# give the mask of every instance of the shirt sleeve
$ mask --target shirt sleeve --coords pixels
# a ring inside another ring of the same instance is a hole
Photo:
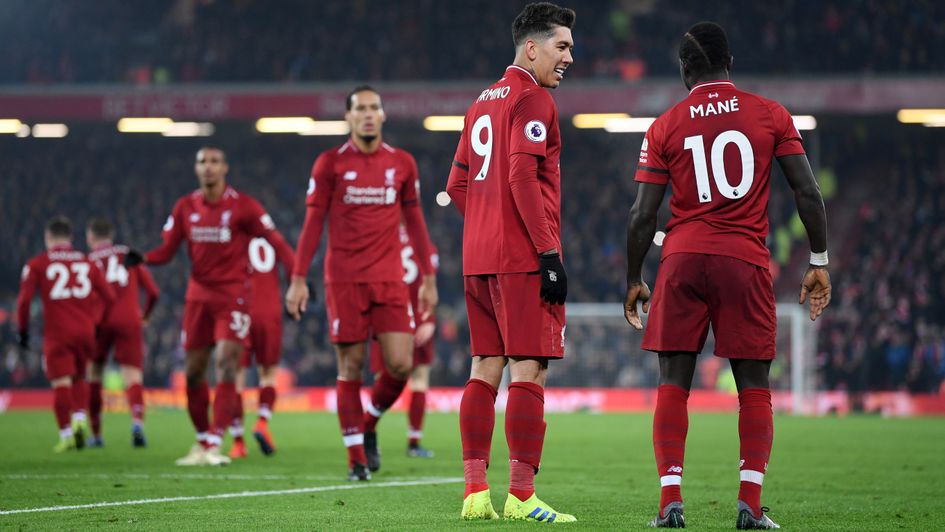
[[[275,229],[275,225],[271,217],[257,200],[249,196],[243,195],[244,200],[245,212],[244,226],[248,234],[253,237],[264,237]]]
[[[547,146],[547,137],[550,125],[558,118],[554,102],[550,95],[543,89],[535,89],[523,93],[513,107],[512,112],[512,120],[509,143],[509,155],[517,153],[526,153],[540,157],[545,157]]]
[[[144,254],[145,263],[150,264],[163,264],[169,262],[174,256],[180,244],[184,238],[183,218],[182,211],[182,200],[179,200],[165,223],[163,227],[162,234],[163,243],[158,247]]]
[[[663,149],[662,129],[662,121],[656,120],[647,131],[642,143],[634,181],[663,185],[669,183],[669,166],[666,161],[666,155]]]
[[[798,155],[806,153],[803,147],[801,135],[794,124],[793,118],[787,110],[781,105],[775,102],[769,102],[769,108],[773,117],[776,134],[774,157],[780,157],[790,155]]]
[[[21,273],[20,288],[17,300],[17,326],[20,331],[26,331],[29,327],[30,308],[32,300],[39,286],[39,280],[36,261],[31,261],[23,267]]]
[[[408,177],[404,182],[401,192],[401,204],[405,206],[417,203],[419,201],[420,189],[420,185],[418,168],[414,157],[407,153],[402,151],[406,163],[408,167]]]
[[[306,194],[306,215],[296,249],[294,265],[292,275],[298,277],[306,276],[313,257],[319,246],[325,220],[328,213],[335,184],[332,159],[326,152],[321,154],[314,163]]]
[[[159,297],[159,289],[153,277],[148,269],[142,265],[136,266],[138,273],[141,288],[144,290],[146,297],[145,305],[142,316],[146,319],[149,317]]]
[[[326,151],[318,157],[313,165],[306,193],[306,205],[309,207],[319,207],[327,211],[329,207],[335,186],[335,178],[333,170],[333,158]]]
[[[459,212],[461,216],[465,216],[466,199],[468,184],[469,161],[467,147],[467,136],[466,127],[464,126],[452,163],[448,179],[446,190],[451,200]],[[469,116],[467,113],[466,120],[468,126]]]

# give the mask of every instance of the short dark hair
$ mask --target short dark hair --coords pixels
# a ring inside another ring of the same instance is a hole
[[[58,215],[48,221],[45,229],[51,236],[71,238],[72,236],[72,225],[70,220],[66,216]]]
[[[529,3],[515,19],[512,26],[512,35],[515,46],[522,45],[530,36],[539,36],[546,39],[551,37],[556,26],[561,26],[569,29],[573,27],[576,17],[574,10],[568,8],[564,8],[548,2]]]
[[[88,221],[86,227],[87,231],[91,232],[96,238],[107,239],[113,238],[114,234],[114,226],[108,219],[101,217],[97,217]]]
[[[726,34],[721,26],[713,22],[702,21],[692,26],[683,36],[680,43],[678,52],[679,58],[685,67],[692,75],[697,76],[711,72],[726,69],[731,65],[731,55]]]
[[[380,93],[370,85],[360,85],[351,90],[348,94],[346,98],[346,110],[350,111],[353,105],[353,98],[357,93],[365,91],[369,91],[374,93],[380,96]]]
[[[197,152],[198,153],[205,150],[213,150],[218,151],[222,154],[224,162],[227,162],[227,158],[226,151],[221,147],[217,145],[205,144],[200,147]]]

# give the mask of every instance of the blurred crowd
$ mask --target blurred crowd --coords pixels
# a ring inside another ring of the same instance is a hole
[[[36,0],[6,0],[0,6],[0,83],[128,83],[140,85],[201,82],[257,82],[394,81],[484,79],[495,77],[512,58],[510,23],[526,2],[406,0],[391,2],[376,0],[235,0],[170,0],[157,2]],[[727,29],[738,72],[742,74],[784,75],[812,74],[851,75],[941,73],[945,68],[945,5],[931,0],[910,1],[868,0],[852,2],[787,0],[783,2],[704,2],[697,0],[590,0],[569,5],[577,10],[573,74],[576,78],[637,80],[649,77],[676,75],[675,47],[684,30],[699,20],[714,20]]]
[[[811,158],[822,160],[817,172],[828,206],[834,302],[819,324],[817,387],[823,389],[936,391],[945,380],[945,153],[936,130],[847,119],[821,120],[821,128],[806,137]],[[144,249],[159,243],[161,226],[177,198],[197,187],[192,165],[200,140],[121,135],[104,125],[78,126],[63,140],[0,138],[0,149],[5,155],[0,198],[6,221],[0,225],[0,248],[7,250],[0,262],[0,386],[44,386],[38,340],[30,353],[14,346],[12,317],[20,269],[29,257],[42,251],[42,228],[47,219],[62,212],[74,221],[77,247],[84,248],[81,229],[90,217],[104,215],[115,221],[118,241]],[[623,302],[626,213],[634,198],[633,170],[642,135],[615,135],[566,127],[562,166],[564,256],[569,276],[569,303]],[[433,375],[434,385],[461,385],[468,376],[468,338],[461,280],[461,220],[452,207],[438,207],[432,198],[444,188],[458,134],[429,133],[412,124],[389,123],[385,139],[416,155],[423,185],[423,207],[441,256],[439,326]],[[342,142],[342,138],[255,135],[245,124],[223,125],[211,140],[229,153],[231,185],[254,195],[267,208],[290,243],[296,243],[304,213],[304,194],[310,166],[319,152]],[[639,335],[630,333],[620,316],[613,318],[569,318],[569,357],[552,373],[551,386],[653,386],[655,357],[639,353]],[[151,269],[163,293],[147,330],[146,385],[165,386],[182,361],[179,328],[189,265],[183,249],[171,264]],[[283,366],[292,371],[300,385],[331,385],[335,375],[333,351],[326,337],[319,251],[311,275],[318,293],[315,305],[299,324],[286,320]],[[779,301],[796,301],[799,278],[807,261],[808,245],[794,209],[792,193],[776,171],[770,205],[772,267]],[[718,363],[706,362],[696,385],[717,386]],[[658,264],[659,247],[651,248],[644,274],[652,283]],[[775,382],[786,383],[785,360],[772,370]],[[784,335],[778,337],[782,355],[789,349]],[[658,223],[665,225],[669,214],[665,204]],[[32,334],[39,339],[37,319]]]

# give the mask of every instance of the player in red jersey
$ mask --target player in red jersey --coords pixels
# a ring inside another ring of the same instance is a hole
[[[275,248],[264,238],[254,238],[249,245],[249,259],[252,270],[253,302],[250,313],[252,323],[249,334],[247,347],[243,354],[237,379],[239,400],[230,430],[235,442],[228,455],[232,458],[242,458],[247,456],[243,435],[243,415],[242,392],[245,386],[245,372],[255,358],[259,381],[258,408],[257,422],[253,430],[253,435],[264,455],[272,455],[276,449],[268,427],[276,399],[276,374],[282,350],[282,308],[279,272],[276,267],[277,259],[287,279],[290,277],[294,262],[294,255],[290,245],[284,243]]]
[[[417,324],[414,342],[412,365],[408,383],[411,393],[411,397],[408,412],[408,440],[407,453],[408,457],[432,458],[434,453],[420,445],[422,429],[426,406],[426,394],[429,388],[430,368],[433,361],[433,338],[436,328],[436,317],[432,314],[425,319],[421,319]],[[424,259],[417,257],[405,228],[401,224],[400,229],[401,255],[402,263],[405,273],[403,279],[410,289],[411,305],[416,308],[419,304],[419,290],[422,283],[417,262]],[[381,382],[381,378],[391,378],[381,375],[386,371],[379,342],[375,339],[371,341],[370,354],[370,370],[375,376],[375,382]],[[365,414],[365,426],[375,427],[383,413],[372,403],[368,404]],[[436,270],[439,261],[436,247],[430,249],[432,255],[426,259]]]
[[[67,218],[58,215],[47,224],[44,237],[47,251],[32,258],[23,268],[17,306],[18,339],[21,346],[29,350],[29,324],[31,300],[38,291],[42,300],[44,322],[43,347],[45,370],[54,392],[54,411],[60,433],[60,440],[53,450],[58,453],[84,446],[87,426],[84,416],[84,405],[88,402],[87,391],[83,390],[86,362],[92,356],[95,346],[95,313],[89,309],[90,296],[94,294],[101,298],[107,310],[115,300],[115,294],[101,273],[83,254],[72,247],[72,225]]]
[[[142,374],[144,358],[144,342],[143,329],[158,298],[159,291],[149,271],[142,265],[126,269],[122,264],[130,248],[113,243],[114,227],[106,218],[95,218],[88,222],[86,229],[86,240],[90,250],[88,259],[96,264],[116,293],[117,300],[96,328],[96,349],[88,369],[88,379],[90,390],[89,412],[93,437],[89,446],[101,447],[102,378],[109,353],[113,348],[126,388],[126,395],[132,419],[132,446],[137,447],[146,447],[146,440],[143,429],[144,403],[142,384]],[[141,308],[139,289],[144,291],[146,299],[143,312]]]
[[[419,257],[429,257],[431,247],[419,201],[419,183],[416,162],[410,154],[383,142],[381,134],[385,118],[380,95],[369,86],[356,87],[348,96],[346,118],[351,128],[351,136],[342,146],[323,152],[314,163],[307,193],[307,213],[298,245],[292,281],[286,296],[287,311],[297,320],[305,309],[309,295],[305,279],[312,258],[318,247],[324,223],[328,219],[328,243],[325,264],[326,303],[331,341],[335,346],[338,363],[337,395],[339,420],[349,459],[349,480],[370,480],[367,447],[376,452],[376,439],[366,438],[360,394],[363,365],[366,354],[365,341],[373,334],[380,342],[387,370],[372,391],[372,403],[380,412],[392,405],[405,386],[411,370],[411,355],[413,346],[414,316],[401,262],[398,228],[402,218]],[[438,298],[433,266],[424,260],[418,263],[423,278],[417,311],[424,318],[434,312]],[[371,469],[379,468],[379,456],[375,454]]]
[[[446,189],[464,219],[463,266],[465,293],[473,359],[470,378],[465,388],[459,414],[466,485],[462,515],[466,519],[496,519],[486,479],[494,422],[494,402],[505,365],[509,366],[511,379],[506,412],[506,435],[510,452],[510,487],[504,511],[505,518],[555,522],[575,521],[574,516],[556,512],[535,495],[534,476],[539,467],[545,431],[543,393],[549,360],[564,357],[567,278],[560,258],[560,161],[561,142],[556,105],[547,89],[557,88],[572,60],[574,11],[548,3],[528,4],[512,24],[517,56],[502,78],[483,91],[466,113],[465,123]]]
[[[715,356],[729,358],[739,394],[740,480],[737,528],[779,528],[761,508],[761,488],[771,450],[773,427],[768,371],[775,354],[776,311],[765,239],[768,233],[767,208],[772,157],[777,159],[795,195],[795,200],[811,246],[810,265],[802,279],[800,302],[810,299],[810,320],[816,319],[830,302],[831,286],[827,266],[826,216],[822,197],[789,112],[777,102],[737,89],[730,79],[732,61],[724,29],[713,23],[701,22],[684,34],[679,49],[680,72],[690,95],[657,119],[645,135],[636,172],[638,193],[628,219],[628,261],[625,317],[634,329],[643,329],[637,306],[650,313],[642,348],[659,353],[660,383],[652,433],[661,487],[660,512],[650,526],[684,527],[681,487],[688,420],[687,401],[698,354],[702,350],[710,323],[716,339]],[[642,262],[656,231],[657,215],[667,184],[672,184],[671,214],[653,296],[641,277]]]
[[[178,200],[163,229],[163,244],[143,255],[133,250],[126,256],[126,266],[132,266],[143,260],[146,264],[163,264],[172,260],[180,244],[186,240],[191,263],[191,273],[185,300],[182,337],[186,360],[188,410],[197,433],[197,442],[186,456],[176,461],[178,465],[221,465],[229,463],[230,459],[220,453],[219,448],[225,428],[230,425],[237,403],[236,374],[250,328],[251,290],[250,269],[247,251],[251,238],[261,236],[273,242],[285,243],[269,216],[254,198],[227,185],[228,164],[223,149],[206,145],[196,153],[195,171],[201,188]],[[209,393],[206,376],[214,345],[217,377],[212,431],[208,417]]]

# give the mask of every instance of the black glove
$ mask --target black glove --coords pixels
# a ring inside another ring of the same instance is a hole
[[[144,258],[141,252],[134,249],[130,249],[124,258],[123,265],[128,268],[136,266],[144,262]]]
[[[16,340],[19,345],[25,349],[29,349],[29,332],[25,330],[16,332]]]
[[[539,256],[541,280],[540,296],[542,300],[550,304],[555,304],[559,305],[564,304],[567,294],[567,276],[564,268],[561,262],[559,253],[555,252],[550,254],[544,254]]]

